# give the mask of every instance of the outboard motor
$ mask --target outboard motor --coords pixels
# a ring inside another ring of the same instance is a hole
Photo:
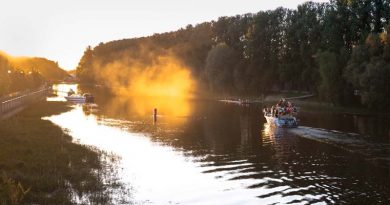
[[[87,103],[94,103],[94,97],[91,95],[87,97],[86,100]]]
[[[85,94],[86,102],[87,103],[94,103],[94,97],[90,94]]]

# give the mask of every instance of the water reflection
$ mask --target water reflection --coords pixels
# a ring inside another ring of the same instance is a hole
[[[352,133],[357,133],[366,136],[366,139],[372,142],[390,143],[390,118],[386,115],[365,115],[353,114],[337,113],[315,112],[303,112],[300,117],[301,123],[307,126],[314,127],[320,127],[325,129],[334,130]]]
[[[270,127],[266,124],[257,107],[241,107],[206,101],[189,101],[185,103],[188,107],[187,111],[176,113],[172,111],[163,112],[157,124],[153,124],[152,113],[154,105],[140,100],[122,99],[104,94],[98,90],[92,89],[88,91],[95,93],[98,110],[87,114],[81,106],[76,106],[72,111],[48,118],[67,130],[81,143],[95,146],[118,155],[122,158],[120,170],[124,181],[132,187],[132,199],[135,203],[162,204],[176,203],[183,204],[350,204],[385,204],[390,201],[390,172],[388,168],[373,167],[359,156],[344,151],[332,146],[291,135],[282,130]],[[168,100],[164,106],[170,105]]]
[[[65,101],[67,100],[63,97],[67,96],[68,91],[71,89],[76,92],[74,93],[79,95],[78,86],[77,84],[55,84],[52,86],[54,93],[53,91],[54,96],[48,97],[47,100],[50,101]]]
[[[104,103],[103,109],[102,111],[106,114],[110,116],[130,116],[134,115],[143,116],[151,116],[155,107],[158,111],[159,115],[163,116],[186,117],[191,115],[191,111],[189,103],[189,100],[178,98],[153,98],[147,97],[143,98],[125,97],[114,97],[110,99],[104,99],[105,102],[99,101],[97,103]]]
[[[178,124],[183,124],[187,118],[193,116],[192,103],[191,99],[168,97],[160,97],[156,98],[148,97],[136,97],[125,96],[117,97],[102,89],[94,87],[78,87],[83,92],[89,92],[96,96],[95,101],[99,106],[99,110],[96,114],[101,116],[136,121],[140,121],[148,123],[154,122],[154,109],[157,109],[157,124],[165,125]]]

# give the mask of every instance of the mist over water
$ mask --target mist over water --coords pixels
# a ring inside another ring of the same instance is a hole
[[[170,97],[183,99],[184,98],[191,98],[197,90],[196,82],[193,78],[190,68],[177,58],[173,52],[168,49],[163,49],[147,43],[144,43],[131,50],[125,50],[121,52],[112,54],[116,58],[110,57],[113,60],[98,59],[94,61],[92,65],[93,71],[91,74],[97,82],[111,89],[114,94],[122,96],[149,97]]]

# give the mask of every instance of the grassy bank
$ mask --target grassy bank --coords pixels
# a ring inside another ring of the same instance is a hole
[[[110,199],[109,193],[110,183],[104,176],[111,173],[106,173],[107,166],[102,159],[109,156],[90,147],[85,146],[73,143],[71,137],[65,133],[61,128],[46,120],[40,119],[44,116],[56,114],[72,109],[61,102],[40,102],[31,106],[17,115],[6,120],[0,121],[0,204],[73,204],[72,200],[80,200],[85,203],[95,203],[104,204],[109,203]]]

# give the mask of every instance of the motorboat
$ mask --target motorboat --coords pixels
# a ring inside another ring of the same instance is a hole
[[[298,127],[298,123],[296,117],[290,116],[281,116],[279,117],[273,116],[269,114],[264,114],[264,116],[266,119],[268,124],[269,124],[272,126],[280,127],[293,128]]]
[[[297,115],[297,108],[293,106],[293,104],[289,102],[288,103],[285,99],[281,99],[277,104],[277,105],[273,106],[270,108],[266,108],[263,110],[264,116],[266,119],[268,124],[272,126],[278,127],[282,127],[291,128],[298,127],[298,121],[296,117]]]
[[[65,95],[65,99],[70,102],[79,103],[84,103],[86,102],[86,98],[84,96],[73,94],[74,95],[66,96]]]
[[[65,99],[70,102],[77,103],[92,103],[94,102],[94,98],[91,94],[87,93],[86,93],[82,95],[73,94],[69,96],[65,96]]]

